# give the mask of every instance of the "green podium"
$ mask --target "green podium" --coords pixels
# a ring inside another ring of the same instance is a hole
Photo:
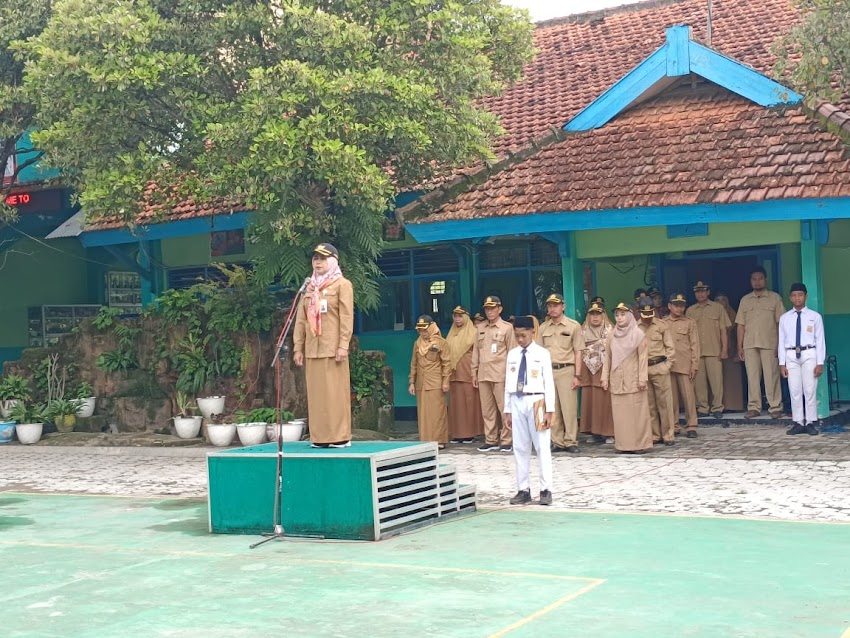
[[[476,510],[474,486],[459,486],[453,466],[440,462],[436,443],[415,442],[354,442],[350,448],[311,448],[309,441],[283,444],[282,475],[282,523],[287,536],[373,541],[388,537],[412,528],[430,524],[441,518]],[[214,533],[255,534],[273,531],[273,517],[277,443],[211,452],[208,456],[209,530]]]

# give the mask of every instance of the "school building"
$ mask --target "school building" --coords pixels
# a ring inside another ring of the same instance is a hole
[[[612,308],[620,299],[630,303],[633,289],[656,284],[667,293],[682,291],[692,298],[691,285],[700,279],[727,293],[734,306],[749,289],[749,268],[761,264],[768,272],[768,286],[785,296],[792,281],[803,281],[809,287],[809,306],[825,314],[828,354],[836,357],[838,374],[833,394],[850,397],[850,300],[841,281],[850,268],[850,102],[804,107],[801,96],[772,78],[773,44],[800,16],[785,0],[715,0],[710,30],[705,0],[669,0],[645,3],[540,23],[535,30],[536,55],[522,81],[484,104],[500,116],[506,133],[495,142],[496,161],[466,171],[426,193],[401,193],[387,223],[388,248],[380,259],[382,303],[376,311],[358,314],[356,330],[363,348],[385,350],[395,375],[395,403],[403,417],[415,404],[405,389],[417,315],[432,314],[446,334],[454,306],[460,303],[476,312],[484,295],[500,295],[507,315],[542,313],[546,295],[562,290],[572,316],[581,320],[588,298],[600,294]],[[70,208],[4,249],[0,291],[8,302],[0,322],[0,358],[12,358],[35,339],[47,340],[71,324],[52,321],[50,307],[108,303],[136,309],[167,288],[188,285],[209,271],[210,261],[249,262],[252,247],[243,240],[251,213],[184,204],[158,218],[141,216],[134,231],[116,226],[83,227],[80,212]],[[34,193],[50,184],[41,176],[23,182],[17,190]],[[73,319],[84,308],[60,311]],[[821,383],[823,406],[828,384]]]

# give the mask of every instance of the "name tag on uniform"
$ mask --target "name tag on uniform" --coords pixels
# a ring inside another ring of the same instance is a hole
[[[532,369],[531,372],[531,377],[533,378],[537,378],[539,375],[539,370],[537,369]]]
[[[806,328],[806,332],[808,333],[812,333],[813,331],[813,327],[812,325],[808,325]]]
[[[491,352],[492,354],[496,354],[498,349],[498,347],[496,343],[492,343],[491,346]]]
[[[328,312],[328,306],[327,299],[323,298],[320,301],[319,311],[323,314]]]

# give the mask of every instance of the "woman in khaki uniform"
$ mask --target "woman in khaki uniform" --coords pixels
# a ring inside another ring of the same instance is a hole
[[[467,311],[458,305],[453,311],[453,324],[446,338],[450,359],[450,390],[448,410],[449,428],[452,443],[471,443],[475,437],[483,435],[483,421],[478,390],[472,385],[472,351],[477,335],[477,331]]]
[[[743,411],[745,407],[743,395],[743,385],[742,364],[738,356],[737,339],[736,312],[731,306],[728,297],[725,293],[719,292],[715,295],[715,301],[724,307],[730,321],[731,325],[728,329],[728,358],[722,361],[723,368],[724,406],[728,411]]]
[[[430,316],[424,315],[417,320],[416,328],[419,336],[414,345],[411,360],[409,379],[409,393],[416,396],[420,441],[437,441],[441,450],[448,441],[448,429],[445,393],[449,391],[450,365],[449,347],[441,335],[438,327]]]
[[[353,288],[351,282],[344,278],[339,266],[337,249],[329,243],[322,243],[315,248],[312,259],[313,272],[297,315],[294,334],[294,362],[299,367],[305,365],[308,405],[308,423],[311,441],[314,447],[349,447],[351,439],[351,404],[348,350],[353,331]]]
[[[614,310],[616,325],[607,338],[608,347],[602,370],[602,387],[610,392],[615,435],[615,448],[620,452],[642,454],[653,447],[647,387],[648,377],[648,364],[647,345],[644,333],[639,329],[629,306],[621,302]]]
[[[610,321],[605,313],[604,306],[598,303],[592,303],[587,312],[583,328],[583,334],[586,346],[582,353],[583,366],[579,375],[582,391],[580,424],[582,433],[592,434],[595,443],[604,443],[610,438],[614,437],[614,425],[609,392],[602,387],[602,371],[604,359],[607,355],[607,337],[612,328]]]

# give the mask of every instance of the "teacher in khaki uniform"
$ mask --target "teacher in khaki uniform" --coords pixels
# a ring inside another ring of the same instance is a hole
[[[540,326],[538,343],[549,351],[553,368],[556,401],[554,418],[551,429],[551,437],[552,451],[575,453],[579,451],[577,440],[578,432],[577,405],[577,390],[580,385],[579,377],[582,370],[582,351],[586,348],[580,323],[564,315],[565,303],[562,295],[553,293],[546,300],[548,320]]]
[[[305,300],[298,312],[294,332],[294,362],[298,367],[306,365],[309,433],[313,447],[349,447],[351,438],[351,399],[348,351],[353,331],[353,288],[351,282],[344,278],[339,266],[337,249],[332,244],[322,243],[314,249],[312,260],[313,271],[305,295]]]
[[[479,325],[472,360],[473,387],[478,388],[484,422],[485,443],[477,448],[481,452],[492,451],[512,452],[512,441],[510,428],[504,426],[504,389],[507,353],[516,346],[513,326],[501,318],[502,307],[501,300],[495,296],[488,296],[483,304],[487,322]]]
[[[674,445],[675,420],[673,410],[673,402],[670,371],[675,359],[675,350],[670,328],[667,322],[657,318],[655,304],[646,304],[640,308],[641,320],[638,326],[646,336],[647,346],[648,386],[648,398],[653,444],[662,442],[668,446]]]
[[[700,346],[699,370],[695,379],[695,391],[698,416],[712,416],[717,419],[722,418],[724,409],[723,398],[723,362],[728,356],[728,329],[731,325],[727,312],[723,306],[709,299],[710,286],[699,280],[693,288],[697,302],[688,308],[686,315],[697,323]],[[711,401],[709,404],[709,387],[711,392]]]
[[[748,403],[745,418],[753,418],[760,415],[762,406],[760,381],[763,375],[770,416],[775,419],[782,417],[782,399],[780,387],[778,358],[777,354],[778,334],[778,324],[785,311],[781,296],[767,289],[765,269],[761,267],[755,267],[750,274],[752,291],[741,299],[736,317],[739,357],[745,364],[748,382]]]
[[[680,399],[684,404],[686,420],[687,438],[696,438],[698,424],[693,381],[698,371],[700,355],[700,347],[696,322],[685,316],[687,301],[683,294],[675,293],[670,298],[668,306],[670,313],[666,320],[671,329],[675,351],[675,358],[671,371],[671,378],[673,389],[673,405],[675,418],[678,422]]]

